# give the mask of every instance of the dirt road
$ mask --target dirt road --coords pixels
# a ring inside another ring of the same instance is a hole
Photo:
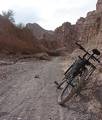
[[[58,93],[56,89],[56,87],[54,83],[55,80],[60,81],[63,75],[63,65],[65,61],[60,57],[57,58],[54,58],[50,61],[36,61],[32,59],[31,60],[27,60],[19,61],[15,64],[3,66],[0,66],[0,120],[89,120],[90,116],[89,115],[85,110],[84,103],[80,108],[80,104],[75,107],[75,104],[71,105],[71,108],[64,108],[58,105],[57,100]]]

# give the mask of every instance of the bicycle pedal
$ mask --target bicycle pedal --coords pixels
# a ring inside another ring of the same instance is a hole
[[[56,88],[61,90],[63,88],[58,86],[58,87]]]
[[[56,81],[53,82],[58,86],[60,84]]]
[[[60,84],[56,81],[53,82],[57,85],[57,89],[63,89],[58,85]]]

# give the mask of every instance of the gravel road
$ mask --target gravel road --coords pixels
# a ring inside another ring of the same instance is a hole
[[[84,106],[80,108],[80,105],[77,105],[77,107],[74,107],[74,103],[71,109],[67,107],[66,108],[59,106],[57,102],[58,92],[54,83],[55,80],[59,81],[60,80],[61,80],[63,76],[65,60],[60,57],[56,57],[58,58],[54,58],[50,61],[46,61],[42,60],[43,61],[38,61],[31,59],[19,61],[15,64],[0,66],[0,120],[89,120],[90,116],[85,112],[85,108]]]

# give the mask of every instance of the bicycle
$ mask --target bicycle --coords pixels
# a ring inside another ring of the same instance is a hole
[[[80,56],[79,55],[77,60],[75,60],[75,61],[66,71],[64,74],[64,78],[63,79],[59,84],[56,80],[55,83],[57,85],[57,89],[61,89],[61,92],[58,98],[58,103],[61,105],[63,105],[71,99],[75,94],[79,95],[82,88],[83,88],[84,84],[90,77],[96,69],[96,67],[92,62],[91,60],[94,60],[96,63],[96,60],[99,64],[100,63],[100,59],[99,61],[98,56],[100,56],[100,51],[98,49],[94,49],[90,51],[93,53],[89,53],[89,51],[88,51],[82,46],[78,43],[75,44],[80,48],[78,49],[80,49],[84,51],[85,53],[82,57]]]

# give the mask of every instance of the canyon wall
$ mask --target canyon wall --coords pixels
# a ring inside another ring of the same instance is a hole
[[[49,31],[42,28],[42,27],[35,23],[34,24],[28,23],[25,27],[21,29],[19,28],[8,20],[6,19],[2,16],[0,16],[0,53],[4,52],[5,53],[13,53],[15,54],[16,52],[21,53],[27,53],[25,54],[33,53],[44,52],[55,51],[59,50],[59,51],[63,50],[67,50],[67,52],[72,52],[75,48],[75,42],[77,41],[82,43],[83,44],[89,44],[89,46],[101,48],[102,44],[102,0],[98,0],[96,6],[96,10],[87,13],[87,14],[85,18],[81,17],[77,20],[76,24],[72,25],[71,23],[67,22],[63,23],[62,25],[58,27],[53,31]]]

